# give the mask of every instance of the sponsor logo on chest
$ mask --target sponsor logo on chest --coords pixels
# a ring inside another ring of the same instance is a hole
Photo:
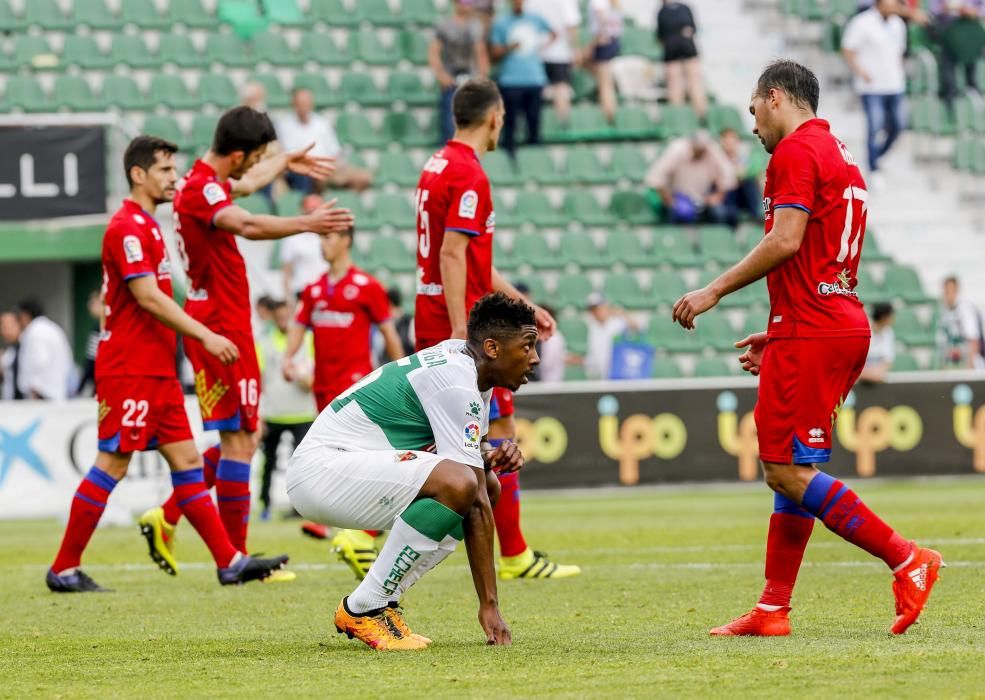
[[[320,301],[315,304],[311,314],[311,322],[313,326],[325,328],[349,328],[353,323],[355,317],[354,313],[334,310],[328,308],[328,304],[324,301]]]

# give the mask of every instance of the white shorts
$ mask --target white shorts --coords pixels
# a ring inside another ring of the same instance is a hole
[[[292,505],[304,518],[320,523],[344,528],[382,530],[391,529],[395,520],[416,498],[432,471],[443,458],[432,453],[420,451],[392,451],[350,452],[321,449],[292,457],[287,468],[287,492]]]

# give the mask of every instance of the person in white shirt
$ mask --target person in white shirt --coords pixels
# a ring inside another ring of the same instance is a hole
[[[591,67],[596,79],[599,95],[599,102],[604,115],[611,124],[614,120],[617,104],[615,86],[610,61],[621,54],[621,37],[625,26],[619,0],[589,0],[589,28],[592,34],[591,55]]]
[[[959,298],[959,283],[956,277],[951,276],[945,279],[943,285],[943,298],[939,314],[938,329],[938,365],[946,369],[985,369],[985,357],[983,357],[982,338],[983,338],[981,317],[974,305],[967,301]]]
[[[292,92],[293,113],[276,123],[277,139],[284,150],[304,149],[310,144],[315,143],[310,155],[336,158],[335,171],[328,182],[317,182],[306,176],[290,173],[285,176],[290,189],[308,193],[318,192],[326,186],[337,188],[345,188],[361,191],[372,185],[372,175],[368,170],[353,165],[344,161],[341,146],[334,128],[328,120],[314,112],[314,98],[310,89],[298,88]]]
[[[868,161],[870,174],[876,176],[873,185],[879,182],[879,159],[888,152],[904,127],[904,96],[906,84],[903,58],[906,47],[907,30],[904,21],[899,15],[899,0],[878,0],[872,8],[858,14],[848,23],[842,38],[842,53],[854,76],[854,88],[861,98],[867,122]]]
[[[610,305],[602,294],[596,293],[589,295],[587,305],[589,313],[588,323],[587,350],[583,361],[588,379],[608,379],[610,372],[614,340],[628,330],[638,330],[638,324],[623,311]]]
[[[895,316],[892,304],[883,302],[874,304],[871,315],[872,334],[865,364],[860,376],[861,381],[873,383],[881,383],[885,381],[896,357],[896,341],[893,326]]]
[[[556,113],[561,123],[567,123],[570,115],[573,90],[571,86],[573,65],[577,63],[578,41],[578,31],[582,21],[582,17],[578,0],[526,0],[525,11],[534,15],[538,15],[547,21],[555,35],[555,39],[547,44],[541,51],[551,93],[551,98]]]
[[[280,257],[284,282],[284,298],[292,309],[295,301],[306,287],[316,281],[329,269],[322,254],[321,238],[318,234],[307,232],[286,238],[281,242]],[[302,210],[304,214],[309,214],[324,203],[322,195],[312,194],[306,196],[302,202]]]
[[[65,332],[55,323],[46,317],[39,301],[32,299],[20,302],[16,310],[18,319],[23,329],[19,340],[17,386],[25,398],[59,400],[67,398],[75,381],[76,370],[70,345]]]

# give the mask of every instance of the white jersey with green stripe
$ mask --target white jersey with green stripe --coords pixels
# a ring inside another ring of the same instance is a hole
[[[466,353],[464,340],[449,340],[376,369],[336,398],[318,417],[296,450],[295,457],[313,456],[312,452],[328,449],[354,452],[415,450],[432,451],[440,456],[480,469],[483,465],[479,444],[487,432],[491,390],[479,393],[475,361]]]

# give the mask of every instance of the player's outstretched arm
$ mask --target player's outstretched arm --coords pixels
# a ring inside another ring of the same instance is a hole
[[[128,287],[140,307],[145,310],[166,326],[186,336],[201,342],[207,351],[228,365],[238,360],[239,352],[235,344],[228,339],[211,331],[203,324],[189,316],[171,297],[162,291],[153,275],[144,275],[127,280]]]
[[[354,219],[350,210],[335,208],[336,200],[331,200],[307,215],[288,217],[254,214],[236,205],[226,206],[215,215],[214,226],[251,240],[274,240],[309,231],[322,235],[345,232],[354,225]]]
[[[494,562],[493,542],[495,528],[492,510],[487,491],[485,473],[483,469],[475,469],[479,482],[477,498],[464,519],[465,544],[474,583],[479,601],[478,619],[487,637],[487,645],[510,645],[512,641],[510,629],[499,611]]]
[[[265,187],[287,171],[310,177],[316,180],[327,180],[335,171],[335,158],[310,154],[315,144],[311,143],[306,148],[280,154],[260,161],[251,168],[242,178],[230,181],[233,197],[247,196]]]
[[[673,320],[685,328],[693,330],[695,317],[717,305],[721,298],[762,278],[779,265],[797,253],[805,235],[809,214],[799,208],[785,207],[775,209],[773,228],[746,257],[704,288],[690,292],[677,301],[673,309]]]

